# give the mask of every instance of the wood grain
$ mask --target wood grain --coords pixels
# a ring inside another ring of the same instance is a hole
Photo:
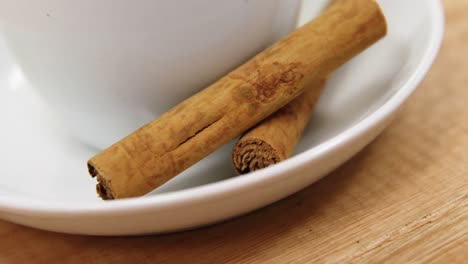
[[[468,0],[444,0],[448,25],[441,53],[430,73],[388,129],[373,143],[352,160],[318,183],[287,199],[243,217],[214,226],[198,230],[170,235],[126,238],[101,238],[63,235],[36,230],[0,221],[0,263],[244,263],[303,263],[307,261],[321,263],[462,263],[468,259],[468,124],[465,113],[468,109],[468,16]]]

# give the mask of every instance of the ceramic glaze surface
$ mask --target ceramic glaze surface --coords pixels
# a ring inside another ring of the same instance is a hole
[[[270,44],[276,39],[293,29],[297,20],[299,1],[261,0],[252,1],[236,0],[213,0],[183,1],[141,0],[137,1],[119,0],[36,0],[0,0],[0,29],[7,45],[11,50],[26,76],[56,113],[71,134],[84,143],[99,148],[105,148],[166,111],[170,108],[217,79]]]

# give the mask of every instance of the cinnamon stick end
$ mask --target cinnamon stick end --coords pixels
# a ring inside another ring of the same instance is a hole
[[[277,151],[269,144],[263,140],[259,139],[247,139],[245,140],[241,140],[236,144],[232,153],[232,158],[234,167],[238,174],[244,174],[268,167],[281,161],[282,159]]]
[[[91,176],[92,177],[94,178],[95,177],[99,174],[98,173],[96,169],[92,163],[90,162],[92,161],[88,161],[87,165],[88,171]]]
[[[96,167],[90,160],[87,164],[89,174],[94,178],[95,176],[97,180],[96,189],[97,194],[104,200],[111,200],[115,199],[115,197],[112,191],[110,186],[110,182],[105,179],[100,173],[98,169]]]

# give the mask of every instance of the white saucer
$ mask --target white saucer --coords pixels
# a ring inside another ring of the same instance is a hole
[[[381,5],[388,19],[389,35],[382,41],[340,69],[329,83],[315,115],[302,140],[294,157],[275,166],[241,177],[234,177],[230,161],[231,145],[225,147],[185,172],[157,191],[145,197],[106,202],[100,201],[94,191],[95,181],[88,176],[85,161],[97,151],[80,144],[69,138],[46,106],[23,77],[0,38],[0,176],[0,218],[33,227],[60,232],[99,235],[119,235],[166,232],[197,227],[243,214],[283,198],[313,183],[348,159],[378,135],[388,123],[395,112],[417,86],[428,70],[436,55],[443,35],[443,12],[439,0],[380,0]],[[317,1],[307,1],[303,7],[302,23],[317,9],[311,7]]]

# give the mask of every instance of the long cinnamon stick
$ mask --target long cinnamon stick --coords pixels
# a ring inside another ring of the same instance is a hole
[[[277,163],[286,159],[292,154],[311,116],[315,106],[325,85],[325,79],[319,79],[307,87],[307,91],[279,110],[246,132],[236,143],[232,152],[232,160],[235,170],[240,174],[244,174],[264,168]]]
[[[386,34],[386,24],[385,19],[377,3],[373,0],[348,0],[341,1],[330,8],[321,16],[297,30],[210,86],[186,100],[158,118],[106,149],[89,160],[88,167],[90,174],[98,179],[97,190],[102,199],[110,199],[141,196],[158,187],[276,111],[304,92],[310,83],[325,77],[347,61],[371,45]]]

